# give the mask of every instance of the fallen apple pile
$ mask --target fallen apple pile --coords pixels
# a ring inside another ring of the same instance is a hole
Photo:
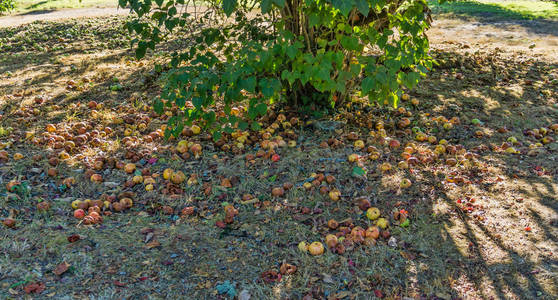
[[[34,155],[33,162],[47,162],[46,174],[67,189],[75,188],[77,179],[73,176],[64,177],[61,166],[78,164],[85,167],[84,178],[101,187],[117,188],[118,192],[103,194],[97,200],[85,199],[72,201],[73,216],[83,225],[101,224],[106,217],[135,208],[134,200],[139,192],[165,195],[171,197],[183,195],[186,189],[199,188],[207,198],[215,194],[215,187],[199,173],[194,172],[187,175],[178,167],[170,168],[165,157],[171,156],[171,161],[182,162],[205,160],[204,152],[211,152],[211,159],[221,159],[230,155],[243,156],[246,167],[258,167],[279,164],[288,151],[300,151],[304,145],[297,143],[301,129],[318,128],[317,121],[304,121],[288,109],[276,112],[271,110],[257,122],[258,131],[234,124],[234,131],[224,132],[217,141],[202,130],[203,124],[186,125],[177,136],[165,134],[167,126],[158,124],[171,118],[179,112],[176,106],[167,107],[163,114],[157,115],[146,106],[138,108],[121,105],[113,108],[91,100],[85,105],[73,103],[68,109],[91,116],[90,120],[71,123],[48,123],[41,134],[30,131],[22,132],[12,128],[2,129],[2,135],[8,137],[9,142],[1,143],[0,161],[22,161],[26,157],[13,146],[22,141],[28,141],[46,150],[47,156]],[[396,188],[400,193],[413,189],[414,168],[429,166],[444,173],[443,184],[465,184],[471,182],[465,169],[480,166],[477,158],[483,152],[491,150],[499,153],[537,155],[545,146],[553,143],[558,132],[558,123],[547,127],[524,130],[524,141],[509,135],[501,145],[482,144],[467,150],[462,144],[451,144],[453,131],[465,132],[480,141],[487,136],[484,123],[478,119],[471,119],[470,124],[463,124],[457,116],[449,118],[423,113],[416,115],[411,111],[420,102],[405,93],[402,98],[403,102],[411,102],[411,106],[392,110],[390,120],[374,120],[367,116],[344,116],[360,125],[361,131],[346,131],[335,129],[336,136],[318,142],[321,149],[345,149],[348,153],[339,162],[354,166],[353,175],[360,179],[374,173],[387,178],[400,174]],[[411,225],[409,212],[400,205],[384,216],[368,197],[355,197],[346,193],[332,172],[315,172],[299,182],[274,182],[271,187],[270,200],[260,201],[259,196],[246,193],[241,196],[240,204],[264,208],[280,203],[298,190],[306,192],[309,197],[321,197],[334,203],[352,203],[360,212],[361,218],[355,221],[349,217],[341,221],[330,219],[323,227],[323,238],[319,241],[298,243],[299,251],[316,256],[324,254],[328,250],[339,255],[361,246],[372,246],[391,237],[390,223],[405,228]],[[223,211],[215,211],[217,228],[225,228],[232,226],[240,212],[237,203],[223,202]],[[202,209],[193,204],[181,207],[161,203],[155,206],[164,215],[180,215],[183,219],[193,216]],[[41,109],[48,105],[52,109],[58,106],[42,98],[31,107],[22,107],[19,114],[22,118],[34,119],[41,115]],[[240,178],[218,175],[218,188],[236,191]],[[107,182],[106,173],[126,177],[122,185]],[[466,213],[473,213],[479,206],[472,200],[460,204]],[[13,180],[6,185],[7,192],[17,193],[21,182]],[[296,209],[302,214],[320,214],[323,210],[304,207]],[[240,106],[231,108],[236,116],[245,118],[246,108]],[[37,211],[48,212],[51,204],[46,200],[37,205]],[[9,228],[15,228],[16,221],[12,218],[5,218],[2,223]],[[119,138],[117,155],[108,155],[118,138]],[[499,128],[498,134],[507,134],[507,128]],[[110,123],[102,122],[110,115]]]

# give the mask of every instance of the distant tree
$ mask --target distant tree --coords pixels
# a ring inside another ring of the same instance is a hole
[[[15,1],[13,0],[0,0],[0,13],[8,12],[9,11],[13,9],[14,9],[15,5]]]

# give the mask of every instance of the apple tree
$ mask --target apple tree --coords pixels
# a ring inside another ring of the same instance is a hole
[[[172,53],[164,88],[154,104],[157,111],[161,112],[165,106],[176,106],[180,114],[169,119],[170,133],[178,134],[185,124],[200,120],[218,139],[222,131],[230,132],[235,128],[258,130],[259,124],[253,121],[265,113],[270,105],[288,105],[299,108],[322,107],[331,110],[355,96],[367,98],[372,103],[396,105],[404,87],[413,88],[432,65],[428,52],[429,45],[426,32],[430,24],[430,12],[426,0],[210,0],[201,2],[193,0],[118,0],[121,7],[130,7],[135,16],[126,26],[138,37],[134,40],[137,58],[142,58],[149,49],[153,50],[169,33],[176,31],[192,40],[188,46]],[[234,108],[243,107],[244,115],[240,116]]]

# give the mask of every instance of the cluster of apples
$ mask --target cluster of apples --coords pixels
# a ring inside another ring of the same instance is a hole
[[[76,154],[76,159],[80,160],[84,157],[81,153],[89,147],[96,147],[105,148],[107,144],[107,138],[114,133],[112,128],[104,125],[96,125],[86,122],[79,122],[71,125],[67,124],[47,124],[41,137],[32,137],[31,141],[38,145],[43,145],[52,150],[57,154],[57,158],[63,160],[70,158],[71,154]]]
[[[195,143],[191,141],[181,140],[181,142],[180,140],[175,148],[175,152],[181,155],[183,159],[189,159],[190,157],[190,152],[195,158],[199,158],[202,154],[202,147],[199,143]]]
[[[550,135],[558,133],[558,124],[552,124],[551,126],[531,129],[526,129],[523,133],[526,138],[531,140],[527,141],[528,145],[528,150],[526,150],[527,155],[531,156],[535,156],[540,153],[538,149],[543,147],[554,142],[556,140]],[[523,152],[517,149],[524,145],[519,139],[514,136],[510,136],[499,146],[493,146],[493,151],[502,151],[506,153],[515,154],[519,154]],[[500,133],[504,133],[508,132],[506,128],[499,128],[498,131]]]
[[[328,195],[332,201],[338,201],[341,196],[341,192],[336,188],[331,186],[335,183],[336,178],[332,175],[326,175],[322,173],[312,173],[308,179],[302,184],[301,188],[307,191],[312,191],[318,189],[320,193],[324,195]],[[272,188],[271,195],[274,197],[283,197],[286,191],[290,190],[293,186],[293,184],[288,182],[281,186]]]
[[[364,245],[371,246],[376,244],[377,240],[381,237],[386,239],[390,237],[390,233],[387,229],[389,226],[389,221],[381,216],[380,210],[375,207],[371,207],[369,199],[364,198],[360,198],[357,203],[360,209],[366,212],[366,217],[374,223],[366,229],[360,226],[356,226],[351,219],[349,219],[339,222],[334,219],[330,219],[327,223],[327,229],[332,232],[325,235],[325,244],[330,251],[338,254],[342,254],[353,249],[359,245]],[[307,252],[313,255],[320,255],[324,253],[325,249],[324,245],[318,241],[310,243],[303,241],[298,244],[298,249],[305,253]],[[394,213],[394,218],[402,224],[408,224],[407,212],[403,210]]]
[[[414,141],[410,141],[405,144],[400,155],[401,160],[397,163],[397,167],[402,170],[407,169],[414,165],[423,164],[428,164],[440,160],[446,155],[445,164],[449,166],[454,166],[458,164],[470,165],[472,160],[476,155],[467,151],[463,145],[450,145],[447,140],[443,139],[438,141],[436,137],[424,135],[424,140],[420,138],[421,141],[428,141],[429,144],[418,144]],[[355,153],[348,155],[348,161],[354,163],[362,164],[366,161],[375,161],[381,158],[382,154],[380,150],[376,147],[371,145],[367,146],[364,141],[356,139],[355,143],[358,143],[358,149],[362,149],[366,148],[367,155],[363,155]],[[386,137],[380,130],[380,134],[376,132],[370,135],[376,137],[367,143],[374,143],[386,147],[386,151],[393,153],[402,147],[401,142],[394,138]],[[389,162],[385,162],[378,165],[379,170],[383,173],[390,173],[395,167]],[[411,186],[411,180],[404,178],[400,184],[400,188],[407,188]],[[356,133],[352,132],[349,136],[358,136]]]
[[[549,135],[554,134],[558,134],[558,123],[557,123],[547,126],[549,127],[544,127],[525,130],[523,133],[525,136],[535,141],[531,143],[530,142],[529,147],[531,151],[536,148],[542,147],[551,143],[555,142],[555,138]],[[532,152],[527,154],[534,154]]]
[[[186,180],[186,175],[181,171],[176,171],[170,168],[168,168],[163,171],[163,178],[166,180],[171,182],[172,184],[179,185],[186,181],[189,186],[193,185],[198,183],[198,178],[197,174],[193,174],[189,177],[187,181]]]
[[[117,212],[121,212],[133,207],[133,193],[129,192],[124,192],[117,197],[114,195],[102,195],[99,200],[92,200],[88,199],[84,200],[74,200],[71,204],[72,209],[74,209],[74,217],[78,219],[83,219],[84,224],[88,225],[101,223],[103,221],[101,214],[108,216],[112,215],[112,211]]]
[[[312,191],[313,190],[318,189],[320,194],[327,195],[333,201],[337,201],[341,198],[341,193],[338,189],[332,186],[336,180],[334,176],[330,174],[326,175],[322,173],[312,173],[309,178],[303,183],[302,188],[308,191]]]
[[[247,162],[254,162],[256,158],[264,158],[276,161],[280,158],[276,154],[277,148],[292,147],[296,147],[296,140],[298,136],[293,129],[294,128],[301,125],[301,121],[294,115],[287,115],[283,113],[277,113],[271,111],[262,118],[258,124],[261,129],[254,131],[243,130],[239,129],[235,130],[231,133],[223,133],[222,137],[215,142],[215,146],[223,151],[238,154],[242,153],[247,150],[247,146],[253,146],[258,149],[255,154],[248,154],[246,158]],[[242,109],[237,110],[242,111]]]

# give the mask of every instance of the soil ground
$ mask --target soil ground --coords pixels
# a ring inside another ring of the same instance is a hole
[[[444,139],[474,155],[443,154],[440,159],[382,173],[377,168],[386,161],[397,167],[403,149],[391,149],[369,135],[381,121],[389,135],[405,144],[415,137],[393,125],[403,116],[391,109],[348,107],[341,110],[337,131],[324,130],[322,126],[296,126],[297,147],[278,150],[279,161],[246,158],[257,151],[250,147],[242,154],[223,153],[201,135],[180,138],[202,143],[203,156],[183,158],[174,151],[177,141],[145,140],[145,136],[166,122],[152,113],[149,104],[159,90],[159,73],[152,71],[155,63],[165,61],[164,52],[157,52],[142,62],[133,61],[127,34],[122,30],[123,16],[42,22],[0,29],[0,99],[2,146],[9,156],[0,165],[1,186],[17,179],[19,189],[4,191],[0,200],[0,219],[11,217],[17,221],[14,229],[0,229],[0,295],[4,298],[179,298],[202,299],[227,298],[226,290],[244,299],[302,299],[369,299],[374,297],[448,299],[462,298],[551,299],[558,297],[558,145],[554,142],[536,147],[537,138],[523,133],[558,123],[558,39],[551,20],[519,21],[500,23],[437,16],[431,34],[432,54],[440,64],[410,95],[420,104],[401,103],[412,115],[412,124],[440,140]],[[329,219],[364,227],[371,225],[354,201],[366,196],[390,222],[391,239],[382,238],[373,246],[348,246],[344,255],[327,252],[315,258],[296,249],[300,241],[324,241]],[[97,199],[130,191],[134,202],[132,209],[105,217],[102,225],[85,225],[73,218],[70,203],[77,199]],[[43,140],[46,124],[70,128],[81,122],[92,127],[87,131],[113,129],[69,152],[70,158],[56,164],[57,174],[48,174],[51,158],[59,156],[55,138]],[[156,180],[155,189],[147,193],[143,184],[125,185],[133,176],[119,169],[105,167],[94,171],[103,176],[103,183],[92,183],[86,174],[99,158],[133,162]],[[366,154],[354,148],[348,133],[353,132],[380,151],[379,159],[363,161],[366,177],[352,175],[355,165],[346,160],[350,153]],[[314,188],[306,190],[301,186],[314,172],[334,175],[337,181],[327,186],[341,190],[341,200],[334,202]],[[174,185],[155,175],[170,167],[198,178],[199,183]],[[240,212],[232,224],[222,229],[215,224],[223,218],[223,203],[233,204]],[[296,273],[266,281],[263,272],[278,269],[284,262],[297,266]],[[287,182],[296,185],[280,198],[271,197],[270,190]],[[409,227],[398,226],[392,211],[408,210]],[[515,136],[517,153],[507,153],[501,145]],[[435,146],[415,141],[418,158]],[[332,137],[346,144],[336,148],[319,146]],[[183,217],[179,213],[186,205],[195,207],[194,215]],[[37,203],[46,201],[52,205],[48,212],[37,211]],[[184,41],[176,38],[163,47],[180,48]],[[403,190],[398,183],[403,177],[411,180],[412,186]],[[448,130],[442,117],[453,120],[453,128]],[[243,194],[252,194],[256,200],[243,201]],[[14,153],[23,153],[23,159],[13,160]],[[87,108],[91,100],[103,106]],[[446,164],[455,157],[458,165]],[[557,139],[556,131],[545,135]],[[68,269],[58,267],[64,262],[70,265]],[[76,184],[65,184],[70,176]],[[232,182],[227,188],[223,178]]]
[[[121,8],[110,7],[106,8],[80,8],[76,9],[74,8],[58,10],[49,10],[35,11],[14,15],[0,17],[0,28],[5,27],[13,27],[31,23],[37,21],[57,21],[74,18],[86,18],[106,16],[117,15],[125,15],[129,14],[129,10],[123,9]]]

